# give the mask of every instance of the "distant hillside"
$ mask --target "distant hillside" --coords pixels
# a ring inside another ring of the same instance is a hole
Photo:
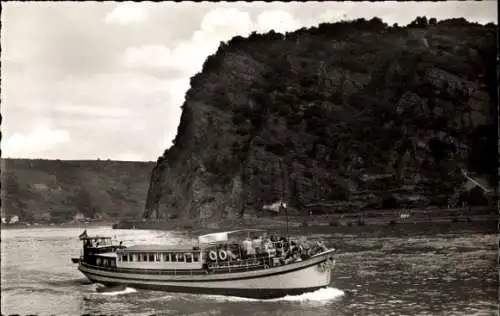
[[[17,214],[22,222],[67,222],[73,220],[77,214],[81,217],[112,219],[136,217],[144,207],[150,176],[154,163],[150,162],[85,161],[36,160],[16,159],[2,159],[1,172],[2,170],[1,205],[2,217],[9,217]]]
[[[290,211],[303,215],[321,202],[329,212],[371,208],[396,209],[402,206],[421,207],[487,203],[472,201],[461,192],[465,182],[464,172],[471,173],[495,186],[498,162],[496,136],[497,96],[496,67],[497,25],[479,25],[460,18],[442,21],[420,17],[407,26],[389,25],[377,18],[321,25],[284,34],[252,34],[247,38],[238,36],[221,45],[215,54],[208,57],[201,72],[192,77],[174,144],[158,160],[153,172],[144,217],[174,218],[210,222],[250,215],[263,216],[262,206],[277,201],[285,190]]]

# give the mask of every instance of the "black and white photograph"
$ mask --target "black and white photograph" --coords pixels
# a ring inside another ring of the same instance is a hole
[[[498,2],[486,1],[227,2],[149,1],[1,1],[1,106],[1,315],[259,316],[442,315],[473,316],[499,315],[499,253]]]

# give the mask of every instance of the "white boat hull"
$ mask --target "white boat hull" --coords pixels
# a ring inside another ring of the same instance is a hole
[[[79,270],[92,281],[110,285],[122,284],[137,288],[141,288],[174,292],[226,295],[266,299],[280,297],[287,295],[295,295],[316,290],[328,286],[331,282],[331,271],[333,266],[328,260],[329,252],[312,257],[308,260],[271,268],[253,271],[184,275],[135,273],[106,270],[84,264],[79,264]]]

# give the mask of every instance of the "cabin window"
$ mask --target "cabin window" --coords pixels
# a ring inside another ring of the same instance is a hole
[[[184,262],[184,254],[182,253],[177,253],[177,261],[180,262]]]
[[[132,254],[130,254],[129,257],[129,261],[131,262],[136,261],[136,259],[134,255]]]
[[[192,258],[192,253],[186,253],[185,256],[185,262],[190,263],[193,261]]]
[[[155,260],[155,255],[151,253],[150,255],[149,253],[149,260],[150,262],[154,262]]]
[[[155,256],[155,260],[156,262],[160,262],[161,256],[161,254],[160,253],[156,253]]]
[[[165,262],[169,262],[170,260],[170,254],[168,253],[163,253],[163,261]]]
[[[135,261],[141,262],[142,260],[142,254],[137,254],[135,255],[137,260]]]
[[[110,266],[112,267],[116,267],[116,265],[115,261],[110,261]]]
[[[193,254],[193,262],[198,262],[199,260],[199,254],[200,253],[196,252],[194,253]]]
[[[98,258],[96,260],[96,265],[100,265],[101,264],[101,260],[102,259]]]
[[[128,260],[128,255],[123,255],[122,257],[122,261],[125,262],[129,261]]]
[[[171,257],[171,261],[173,262],[177,262],[178,260],[178,258],[176,254],[172,254]]]
[[[143,254],[143,261],[148,261],[148,255],[147,254]]]
[[[105,259],[103,261],[103,266],[107,266],[108,265],[108,261],[109,260]]]

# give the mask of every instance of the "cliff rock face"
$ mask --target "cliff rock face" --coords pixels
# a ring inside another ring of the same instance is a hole
[[[262,216],[262,205],[279,201],[283,189],[292,211],[299,214],[321,204],[331,211],[342,211],[361,207],[390,208],[417,201],[419,205],[445,206],[464,182],[463,169],[487,179],[491,186],[496,180],[496,90],[496,26],[472,24],[462,19],[437,22],[420,18],[406,27],[389,27],[378,19],[328,24],[283,35],[272,32],[262,35],[252,34],[248,38],[236,37],[227,43],[222,43],[215,55],[208,57],[201,72],[192,78],[174,144],[158,161],[152,173],[144,217],[197,220],[208,222],[241,217],[245,214]]]

